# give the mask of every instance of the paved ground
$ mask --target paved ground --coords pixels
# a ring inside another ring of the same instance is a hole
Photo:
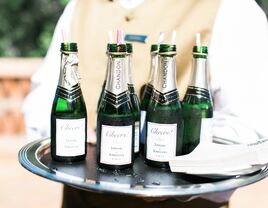
[[[61,192],[62,186],[59,184],[37,176],[25,170],[19,163],[17,159],[17,153],[21,146],[25,143],[24,139],[14,138],[0,138],[0,185],[1,183],[0,192],[0,208],[56,208],[60,207],[61,197]]]
[[[37,176],[25,170],[18,162],[17,157],[17,153],[20,148],[26,141],[21,137],[0,137],[0,208],[60,208],[62,186],[59,184]],[[267,195],[268,191],[268,178],[254,184],[243,188],[242,188],[235,192],[231,199],[231,204],[230,208],[250,208],[254,207],[259,208],[268,208],[268,199]]]

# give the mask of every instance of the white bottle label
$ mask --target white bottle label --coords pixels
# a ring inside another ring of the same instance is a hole
[[[131,163],[132,147],[132,126],[114,126],[102,125],[101,140],[100,161],[101,163],[109,165],[126,165]]]
[[[149,122],[147,122],[148,127],[147,130],[148,130],[147,135],[147,151],[146,158],[150,160],[162,162],[168,162],[170,158],[176,156],[176,151],[177,129],[177,124],[161,124]]]
[[[200,143],[212,143],[212,124],[213,118],[202,118],[201,122],[200,139]]]
[[[85,133],[86,128],[85,125],[85,118],[81,118],[83,119],[56,119],[56,155],[59,156],[77,156],[85,154],[85,140],[86,142]]]
[[[135,136],[134,147],[134,151],[135,153],[139,152],[139,145],[140,139],[139,141],[140,133],[140,127],[139,129],[140,122],[135,122]]]
[[[141,110],[141,142],[143,145],[145,140],[146,134],[145,130],[146,131],[145,125],[146,119],[146,114],[147,112],[143,110]]]

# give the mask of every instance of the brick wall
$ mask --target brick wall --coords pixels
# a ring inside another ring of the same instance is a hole
[[[12,135],[25,134],[22,110],[22,106],[24,98],[28,94],[31,89],[30,77],[39,66],[43,60],[40,58],[0,58],[0,135]]]

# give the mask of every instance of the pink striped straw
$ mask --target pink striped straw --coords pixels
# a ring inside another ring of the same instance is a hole
[[[124,43],[123,42],[123,33],[122,29],[118,29],[117,32],[117,45]]]

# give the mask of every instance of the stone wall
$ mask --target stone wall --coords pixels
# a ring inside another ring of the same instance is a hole
[[[31,89],[30,78],[36,69],[41,65],[42,59],[40,58],[0,58],[0,135],[21,135],[25,132],[24,128],[24,124],[22,111],[22,107],[24,99],[27,95]]]

